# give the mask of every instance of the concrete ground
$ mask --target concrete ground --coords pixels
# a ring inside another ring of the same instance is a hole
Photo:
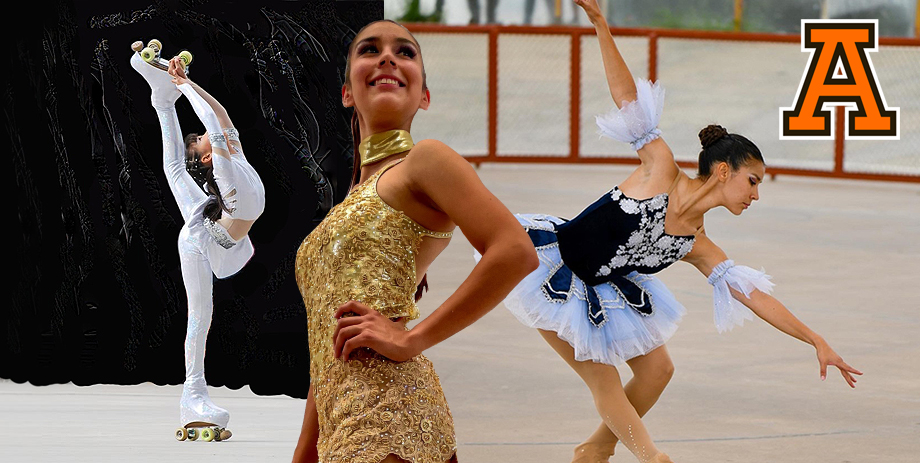
[[[785,176],[762,185],[761,200],[738,219],[722,209],[709,213],[707,232],[738,263],[768,270],[777,284],[775,295],[809,326],[826,338],[848,363],[866,372],[853,391],[834,370],[821,382],[813,349],[757,321],[718,336],[712,322],[711,288],[692,266],[679,263],[659,274],[690,312],[668,347],[677,369],[673,381],[645,421],[660,447],[678,462],[826,462],[879,463],[916,462],[920,451],[920,221],[920,185],[812,179]],[[0,381],[0,462],[89,461],[289,461],[300,428],[304,402],[288,397],[258,397],[247,390],[211,389],[214,401],[232,412],[233,439],[225,443],[176,442],[174,437],[179,386],[34,386]],[[569,462],[573,446],[600,424],[587,388],[535,331],[523,327],[501,306],[473,326],[426,352],[437,368],[455,418],[460,462]],[[541,212],[570,217],[628,175],[626,167],[485,165],[478,170],[486,185],[514,212]],[[428,277],[433,289],[420,303],[424,317],[457,287],[473,266],[471,245],[460,234],[433,266]],[[611,462],[637,461],[621,446]]]

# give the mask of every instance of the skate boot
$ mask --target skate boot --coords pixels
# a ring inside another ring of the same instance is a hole
[[[180,422],[183,426],[176,431],[176,439],[182,441],[188,439],[193,441],[200,438],[205,441],[219,441],[229,439],[232,433],[226,428],[229,422],[229,412],[215,405],[209,397],[206,384],[203,379],[185,383],[180,403]]]
[[[206,341],[213,311],[210,286],[208,290],[189,299],[189,317],[185,347],[186,378],[180,403],[180,423],[183,427],[176,430],[176,439],[181,440],[197,440],[199,436],[206,441],[229,439],[231,433],[226,428],[230,417],[227,411],[215,405],[209,397],[204,371],[204,364]]]
[[[615,444],[597,443],[582,443],[575,447],[572,463],[607,463],[610,457],[614,454]]]
[[[154,108],[165,109],[173,107],[175,103],[181,95],[181,93],[172,81],[172,77],[165,71],[151,65],[143,60],[138,52],[131,55],[130,65],[147,81],[151,88],[151,102]]]

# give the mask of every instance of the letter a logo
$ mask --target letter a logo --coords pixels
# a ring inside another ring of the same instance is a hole
[[[845,106],[845,139],[899,139],[900,129],[899,108],[887,106],[871,60],[867,52],[876,52],[878,48],[878,20],[802,20],[802,51],[812,53],[792,107],[780,108],[780,139],[833,139],[831,124],[832,112],[825,106]]]

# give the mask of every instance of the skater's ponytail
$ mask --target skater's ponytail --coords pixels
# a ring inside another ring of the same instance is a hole
[[[698,177],[704,179],[709,178],[712,172],[712,168],[720,162],[726,162],[731,168],[733,172],[753,161],[764,162],[763,156],[755,144],[742,135],[729,133],[723,126],[712,124],[702,129],[699,133],[702,149],[699,155],[698,170]]]
[[[185,137],[186,157],[186,170],[209,197],[204,207],[202,215],[214,222],[218,221],[221,217],[221,211],[229,211],[222,199],[220,191],[213,174],[213,167],[201,163],[201,155],[192,144],[197,140],[198,134],[192,133]]]

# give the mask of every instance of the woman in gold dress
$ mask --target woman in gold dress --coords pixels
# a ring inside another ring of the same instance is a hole
[[[456,460],[456,443],[451,414],[433,367],[421,352],[467,327],[497,305],[519,281],[537,267],[537,257],[529,238],[508,209],[485,188],[467,161],[443,143],[428,139],[414,145],[408,131],[417,110],[428,108],[430,100],[419,45],[407,30],[393,21],[377,21],[360,30],[350,47],[342,96],[344,106],[356,108],[351,127],[356,144],[356,164],[352,191],[303,242],[296,255],[295,274],[307,310],[311,364],[311,384],[302,431],[294,456],[295,461],[367,463],[389,462],[438,463]],[[483,257],[462,285],[433,313],[410,330],[405,323],[419,316],[415,294],[423,275],[447,243],[456,226]]]

